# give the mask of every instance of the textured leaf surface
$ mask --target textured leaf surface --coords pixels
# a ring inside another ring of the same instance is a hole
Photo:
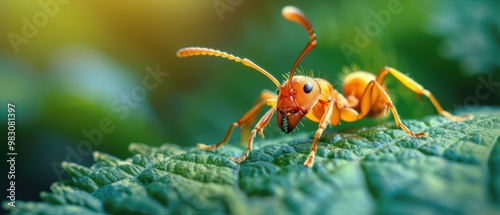
[[[302,165],[309,151],[312,133],[299,133],[270,140],[258,140],[254,149],[246,161],[239,165],[227,159],[228,156],[239,156],[242,152],[241,148],[229,145],[215,151],[206,151],[166,144],[158,148],[140,144],[131,144],[129,149],[134,155],[124,161],[103,153],[94,153],[95,163],[91,168],[64,162],[63,167],[73,177],[71,181],[53,183],[50,193],[42,191],[41,196],[44,202],[16,202],[16,208],[4,207],[14,214],[170,214],[322,214],[326,213],[349,214],[500,214],[500,109],[483,107],[479,109],[461,111],[456,114],[471,112],[476,118],[465,122],[452,122],[441,116],[429,116],[420,121],[414,120],[403,120],[411,130],[429,132],[429,138],[416,139],[409,137],[390,122],[379,126],[341,132],[331,132],[322,138],[318,150],[318,157],[314,167],[309,169]]]

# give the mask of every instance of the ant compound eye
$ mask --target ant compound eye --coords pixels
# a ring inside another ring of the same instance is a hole
[[[275,91],[276,94],[279,95],[280,91],[278,87]]]
[[[308,83],[305,84],[303,88],[303,89],[306,94],[310,93],[313,89],[313,88],[312,84],[308,82]]]

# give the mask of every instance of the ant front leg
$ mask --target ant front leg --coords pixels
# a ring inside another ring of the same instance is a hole
[[[250,132],[249,141],[247,145],[247,148],[240,158],[239,158],[232,157],[228,158],[239,163],[243,161],[247,158],[249,153],[252,149],[253,145],[253,141],[255,137],[257,132],[259,133],[262,138],[264,138],[263,130],[267,125],[272,117],[273,114],[275,110],[275,106],[266,112],[266,113],[259,121],[256,125],[254,129]]]
[[[424,95],[429,98],[436,109],[438,113],[454,121],[462,121],[473,118],[473,116],[469,114],[462,116],[455,116],[444,110],[435,98],[429,91],[425,89],[419,84],[407,76],[395,69],[390,67],[383,67],[385,68],[381,71],[376,80],[380,84],[382,84],[384,79],[387,74],[391,74],[399,81],[404,85],[419,95],[419,96]]]
[[[265,105],[272,106],[273,110],[276,105],[276,101],[277,95],[269,91],[263,91],[257,101],[257,104],[246,113],[239,119],[235,122],[231,124],[226,133],[225,137],[221,141],[216,144],[212,145],[198,144],[198,148],[202,149],[211,150],[216,149],[223,145],[227,143],[235,127],[237,127],[252,124],[261,109]],[[249,139],[253,140],[253,137]],[[250,148],[251,150],[251,145]]]
[[[250,129],[258,115],[260,109],[258,110],[253,112],[253,114],[250,114],[244,119],[245,123],[241,124],[241,137],[242,143],[248,143],[250,133]],[[255,103],[256,107],[260,102],[270,99],[276,99],[277,97],[276,93],[268,90],[263,90]],[[272,104],[271,104],[267,104],[271,106],[276,106]]]
[[[315,154],[317,150],[317,146],[319,139],[327,125],[331,123],[335,125],[339,124],[340,120],[340,110],[335,101],[330,101],[329,103],[326,111],[321,118],[321,119],[319,123],[318,129],[315,134],[312,146],[311,145],[310,153],[304,164],[307,167],[312,167],[314,163],[315,158]]]

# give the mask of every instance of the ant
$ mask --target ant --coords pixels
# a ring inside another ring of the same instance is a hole
[[[269,73],[248,59],[235,56],[218,50],[196,47],[181,48],[177,53],[177,57],[184,57],[200,55],[208,55],[226,58],[257,70],[271,80],[278,88],[278,94],[265,90],[260,95],[255,106],[230,126],[223,140],[214,145],[198,144],[198,148],[209,150],[215,149],[227,143],[230,136],[235,128],[241,126],[241,128],[252,125],[262,107],[266,105],[271,107],[258,122],[250,133],[247,148],[240,158],[232,157],[228,158],[239,163],[245,160],[252,149],[252,144],[257,132],[264,138],[263,130],[270,121],[275,111],[278,125],[283,132],[290,133],[304,116],[310,120],[319,123],[309,154],[304,164],[308,167],[313,167],[318,141],[327,125],[331,124],[336,127],[341,121],[351,122],[359,120],[366,116],[375,117],[386,115],[390,108],[397,126],[410,136],[418,138],[428,136],[427,132],[416,133],[407,128],[402,122],[387,92],[383,82],[386,75],[391,74],[404,85],[419,95],[424,95],[429,98],[438,113],[454,121],[460,121],[472,119],[472,115],[468,114],[464,116],[455,116],[444,110],[432,94],[412,79],[392,67],[384,67],[378,76],[362,71],[353,72],[345,77],[343,87],[344,95],[340,94],[327,80],[300,75],[294,76],[294,72],[302,58],[316,46],[317,42],[314,30],[310,22],[301,10],[293,6],[287,6],[282,9],[282,14],[287,20],[295,22],[301,25],[308,31],[310,40],[295,62],[290,71],[288,79],[282,84]]]

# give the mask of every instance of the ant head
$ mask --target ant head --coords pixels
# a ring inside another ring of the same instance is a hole
[[[319,85],[313,78],[305,76],[295,76],[292,80],[284,83],[280,90],[277,100],[277,123],[281,130],[286,133],[290,133],[295,128],[298,123],[315,105],[319,99],[321,94],[321,90]]]

